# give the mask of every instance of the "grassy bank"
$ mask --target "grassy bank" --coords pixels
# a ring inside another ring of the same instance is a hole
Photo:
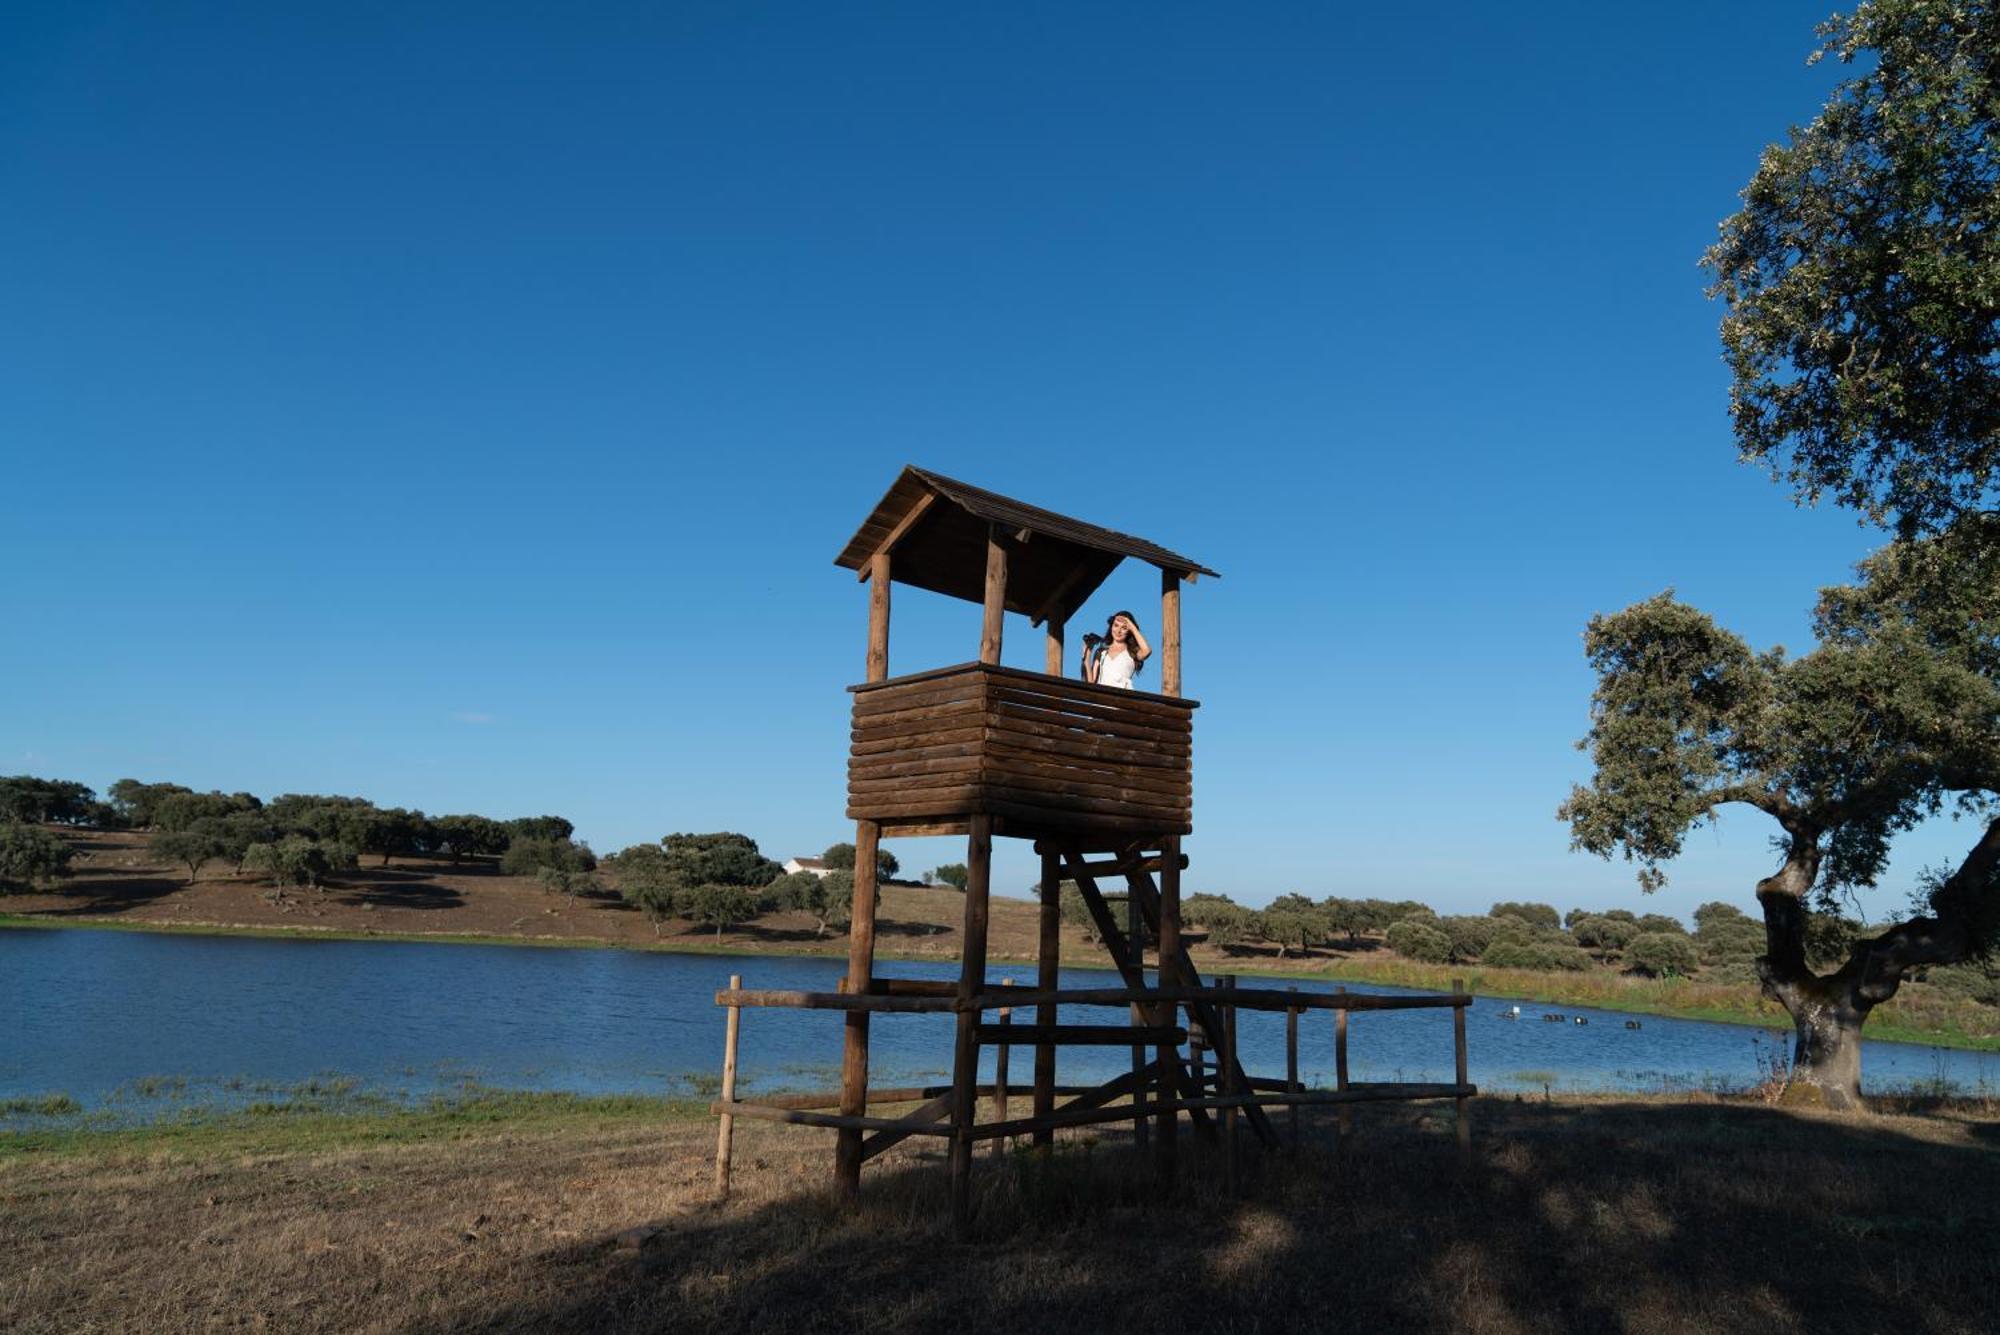
[[[714,1124],[686,1103],[496,1096],[464,1107],[367,1114],[307,1109],[186,1126],[0,1143],[0,1326],[17,1331],[214,1328],[637,1331],[1035,1329],[1269,1331],[1342,1327],[1451,1331],[1989,1329],[2000,1258],[1989,1242],[2000,1227],[2000,1122],[1991,1106],[1900,1107],[1867,1118],[1798,1113],[1746,1101],[1630,1099],[1483,1100],[1475,1106],[1476,1163],[1459,1171],[1446,1115],[1422,1109],[1362,1108],[1344,1153],[1314,1117],[1296,1153],[1247,1152],[1241,1197],[1222,1191],[1215,1154],[1185,1136],[1178,1206],[1164,1210],[1118,1131],[1066,1137],[1051,1160],[1022,1152],[977,1163],[978,1240],[960,1246],[944,1228],[945,1171],[937,1150],[906,1144],[870,1166],[860,1211],[845,1213],[819,1194],[832,1158],[825,1132],[739,1123],[735,1199],[710,1202]],[[618,1235],[641,1225],[651,1233],[644,1247],[619,1246]]]

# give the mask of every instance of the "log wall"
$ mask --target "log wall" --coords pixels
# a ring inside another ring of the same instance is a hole
[[[1185,834],[1191,831],[1191,717],[1196,701],[1102,686],[977,662],[854,687],[847,816],[892,825],[933,823],[984,815],[997,817],[1005,833],[1030,835],[1042,830]]]

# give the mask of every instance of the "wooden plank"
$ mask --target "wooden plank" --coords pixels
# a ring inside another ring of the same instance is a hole
[[[984,706],[978,693],[967,693],[963,698],[942,700],[935,703],[903,705],[901,701],[890,701],[886,707],[865,715],[858,714],[851,720],[851,740],[860,740],[875,736],[888,735],[887,730],[898,725],[914,723],[930,723],[945,726],[940,720],[977,719],[983,723]]]
[[[940,1013],[955,1010],[958,1004],[953,998],[898,997],[792,990],[752,989],[725,989],[716,993],[716,1005],[767,1008],[788,1008],[878,1013]]]
[[[1151,836],[1189,833],[1191,822],[1152,818],[1132,819],[1095,813],[1078,812],[987,797],[979,800],[979,806],[989,813],[1007,820],[1010,833],[1018,837],[1035,837],[1069,831],[1088,835],[1121,832]]]
[[[960,763],[956,768],[937,772],[882,776],[868,775],[850,777],[846,788],[850,797],[873,796],[888,796],[895,801],[900,793],[912,795],[909,800],[915,800],[915,795],[980,783],[982,773],[976,766]]]
[[[886,820],[879,823],[884,838],[950,836],[967,834],[969,823],[965,820],[930,821],[924,820]]]
[[[1041,714],[1048,714],[1073,726],[1117,726],[1131,729],[1143,736],[1156,736],[1169,741],[1183,740],[1191,734],[1192,719],[1186,711],[1175,709],[1138,709],[1118,702],[1076,699],[1023,689],[1003,681],[989,683],[987,697],[990,701]]]
[[[1186,1040],[1186,1031],[1172,1026],[1088,1025],[1020,1025],[982,1024],[976,1026],[976,1040],[983,1045],[1002,1043],[1073,1046],[1125,1046],[1135,1041],[1150,1043],[1172,1042],[1175,1046]]]
[[[989,779],[978,786],[982,805],[987,806],[997,814],[1008,814],[1007,809],[999,804],[1063,816],[1080,816],[1090,818],[1107,817],[1133,821],[1142,830],[1170,829],[1189,823],[1192,805],[1167,801],[1105,797],[1047,789],[1041,786],[1030,788],[1014,783],[996,783]]]
[[[1170,1117],[1181,1111],[1219,1111],[1231,1108],[1262,1114],[1266,1109],[1296,1102],[1305,1106],[1347,1106],[1359,1103],[1416,1101],[1477,1096],[1476,1086],[1433,1084],[1357,1084],[1345,1092],[1306,1090],[1296,1094],[1247,1092],[1225,1096],[1179,1097],[1154,1104],[1159,1117]],[[975,1128],[974,1139],[1027,1134],[1043,1128],[1052,1129],[1127,1120],[1130,1111],[1113,1107],[1064,1108],[1045,1119],[1027,1118]]]
[[[1075,785],[1075,791],[1088,795],[1116,796],[1129,793],[1148,794],[1168,802],[1178,800],[1183,806],[1191,803],[1191,786],[1185,774],[1174,774],[1168,771],[1132,769],[1104,765],[1084,766],[1069,765],[1028,755],[988,752],[981,758],[986,781],[1022,786],[1035,783],[1059,785],[1054,792],[1072,791],[1060,785]]]
[[[937,997],[956,998],[958,989],[955,983],[942,981],[899,978],[885,978],[877,977],[872,982],[868,991],[877,995]]]
[[[864,1162],[919,1132],[918,1128],[935,1123],[943,1118],[950,1110],[954,1096],[949,1089],[902,1118],[900,1129],[878,1131],[862,1142],[861,1155]]]
[[[1127,718],[1166,728],[1185,728],[1191,726],[1192,707],[1174,698],[1139,694],[1118,688],[1110,698],[1085,689],[1090,683],[1073,682],[1067,679],[1041,675],[1028,678],[995,675],[988,678],[988,688],[993,697],[1034,707],[1098,717]]]
[[[877,781],[885,779],[967,772],[977,773],[982,759],[976,747],[959,748],[967,754],[938,756],[914,760],[903,760],[891,756],[871,757],[864,761],[849,762],[849,781]]]
[[[1406,995],[1349,993],[1343,988],[1333,993],[1294,992],[1278,989],[1237,988],[1227,999],[1219,987],[1176,984],[1143,988],[1117,987],[1022,991],[1004,995],[992,993],[973,999],[972,1007],[989,1009],[1002,1004],[1022,1006],[1049,1003],[1064,1005],[1120,1006],[1134,1003],[1215,1003],[1225,999],[1241,1008],[1282,1012],[1295,1006],[1302,1010],[1375,1010],[1448,1009],[1466,1006],[1471,999],[1445,994],[1416,994]]]
[[[930,1127],[907,1127],[902,1120],[840,1114],[829,1114],[800,1109],[792,1109],[739,1101],[725,1104],[719,1101],[710,1105],[711,1113],[842,1130],[865,1131],[907,1130],[907,1134],[947,1136],[952,1133],[947,1129]]]
[[[1182,687],[1181,575],[1177,570],[1161,569],[1162,604],[1161,625],[1161,692],[1168,695],[1179,696]]]
[[[924,729],[915,730],[918,735],[898,734],[851,743],[850,762],[887,755],[908,758],[930,758],[951,753],[956,749],[969,744],[976,747],[982,744],[985,734],[984,727],[969,727],[942,729],[926,734]]]
[[[1029,732],[990,717],[981,739],[987,748],[998,753],[1016,753],[1044,756],[1064,764],[1106,764],[1184,774],[1188,771],[1191,752],[1177,753],[1172,749],[1158,749],[1144,745],[1132,746],[1115,739],[1095,737],[1064,728],[1045,725]]]
[[[890,688],[856,695],[852,703],[852,718],[874,718],[894,711],[984,697],[985,678],[976,672],[963,675]]]

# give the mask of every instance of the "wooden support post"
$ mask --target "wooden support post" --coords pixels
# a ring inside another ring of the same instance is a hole
[[[954,1233],[962,1240],[969,1236],[971,1223],[971,1172],[979,1051],[976,1035],[979,1019],[977,1011],[963,1010],[957,1013],[957,1038],[954,1063],[951,1162],[951,1198]],[[992,818],[984,813],[971,816],[968,843],[968,877],[962,923],[962,963],[958,999],[964,1003],[986,991],[985,982],[992,840]]]
[[[1045,623],[1045,673],[1052,676],[1063,676],[1066,670],[1065,657],[1065,623],[1052,619]]]
[[[726,1104],[735,1101],[741,1007],[732,1005],[727,1008],[724,1058],[720,1094],[721,1101]],[[726,1200],[730,1190],[731,1160],[733,1145],[733,1115],[724,1112],[719,1119],[715,1183],[717,1200]],[[731,975],[730,990],[741,989],[740,975]]]
[[[1186,976],[1181,966],[1185,963],[1181,935],[1179,835],[1171,835],[1162,840],[1158,921],[1158,976],[1163,984],[1170,978],[1177,981]],[[1154,1154],[1162,1194],[1172,1193],[1176,1172],[1176,1138],[1178,1113],[1171,1111],[1157,1113]],[[1162,1042],[1158,1047],[1159,1079],[1158,1087],[1163,1104],[1171,1098],[1175,1081],[1172,1076],[1181,1060],[1177,1046]],[[1171,1003],[1161,1003],[1154,1023],[1172,1027],[1178,1009]]]
[[[1237,1060],[1237,1008],[1232,1001],[1224,1000],[1219,1005],[1222,1032],[1218,1045],[1220,1093],[1226,1098],[1240,1093],[1235,1076]],[[1233,1197],[1238,1191],[1237,1109],[1232,1106],[1224,1109],[1222,1114],[1225,1191]],[[1225,992],[1235,990],[1236,975],[1221,975],[1217,983]]]
[[[1146,1090],[1138,1078],[1151,1061],[1142,1042],[1135,1041],[1130,1050],[1131,1070],[1135,1079],[1132,1100],[1134,1113],[1133,1128],[1135,1146],[1143,1153],[1149,1146],[1149,1128],[1146,1109]],[[1127,922],[1128,954],[1133,968],[1143,981],[1145,926],[1138,893],[1127,891]],[[1149,1024],[1146,1006],[1135,1003],[1130,1008],[1130,1021],[1136,1027]]]
[[[1001,661],[1007,577],[1008,555],[1004,537],[996,527],[988,533],[982,628],[979,656],[980,663],[997,664]]]
[[[1287,1091],[1295,1096],[1300,1090],[1298,1041],[1299,1037],[1300,1011],[1296,1006],[1287,1009],[1286,1049],[1287,1061]],[[1300,1119],[1299,1104],[1293,1103],[1289,1111],[1289,1130],[1292,1149],[1296,1151],[1300,1140]],[[1286,990],[1296,993],[1298,989],[1294,985]]]
[[[1466,1029],[1466,1006],[1453,1006],[1456,1082],[1461,1089],[1468,1084],[1468,1059]],[[1469,1167],[1471,1162],[1471,1149],[1468,1101],[1464,1096],[1454,1099],[1456,1137],[1461,1167]],[[1455,996],[1465,995],[1465,980],[1454,978],[1452,982],[1452,991]]]
[[[1350,1012],[1345,1009],[1335,1010],[1335,1054],[1336,1090],[1344,1091],[1349,1087],[1348,1064],[1348,1025]],[[1345,1137],[1351,1130],[1351,1111],[1347,1105],[1341,1104],[1337,1114],[1337,1144],[1344,1145]],[[1338,994],[1346,994],[1347,988],[1338,986],[1334,991]]]
[[[844,988],[850,994],[863,995],[871,989],[877,901],[879,822],[857,821],[853,900],[851,912],[849,966]],[[851,1010],[845,1016],[840,1114],[853,1118],[866,1113],[869,1039],[869,1012]],[[836,1193],[850,1200],[857,1198],[862,1162],[862,1131],[856,1127],[840,1129],[836,1147]]]
[[[870,617],[865,680],[872,683],[886,680],[888,673],[888,661],[891,597],[891,557],[883,551],[872,557],[869,564],[870,588]]]
[[[1061,879],[1058,855],[1052,851],[1043,853],[1040,891],[1037,989],[1049,993],[1059,988],[1061,936],[1060,894]],[[1056,1049],[1052,1043],[1041,1043],[1036,1046],[1034,1077],[1034,1117],[1045,1120],[1055,1109]],[[1045,1029],[1058,1024],[1057,1004],[1045,1002],[1037,1006],[1036,1024]],[[1042,1128],[1033,1132],[1033,1144],[1044,1149],[1053,1146],[1053,1128]]]
[[[1162,570],[1161,655],[1161,694],[1178,697],[1182,692],[1181,649],[1181,575],[1176,571]]]
[[[1009,1101],[1008,1085],[1010,1044],[1004,1040],[997,1045],[995,1056],[994,1099],[996,1121],[1005,1123],[1008,1119]],[[1011,1028],[1012,1008],[1004,1005],[998,1010],[997,1023],[1004,1028]],[[994,1140],[994,1157],[1004,1157],[1008,1146],[1008,1137],[999,1137]],[[1005,989],[1012,986],[1012,978],[1002,979],[1000,986]]]

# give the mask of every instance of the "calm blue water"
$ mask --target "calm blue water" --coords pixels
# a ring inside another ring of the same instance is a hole
[[[712,996],[736,972],[752,987],[833,989],[845,966],[840,960],[652,954],[631,951],[179,936],[75,930],[0,930],[0,1099],[64,1092],[91,1108],[139,1103],[134,1082],[164,1076],[167,1095],[193,1100],[259,1097],[329,1073],[355,1078],[365,1090],[420,1095],[473,1081],[493,1086],[585,1092],[673,1092],[687,1087],[680,1077],[719,1071],[724,1020]],[[1487,1090],[1528,1087],[1636,1089],[1750,1085],[1759,1078],[1755,1028],[1584,1011],[1590,1025],[1542,1023],[1543,1007],[1523,1002],[1519,1021],[1499,1018],[1505,1002],[1480,998],[1468,1016],[1472,1080]],[[837,1083],[842,1021],[839,1013],[745,1010],[741,1077],[747,1090],[824,1088]],[[1356,1013],[1349,1033],[1354,1079],[1447,1080],[1453,1067],[1449,1012]],[[873,1025],[873,1083],[926,1083],[947,1080],[952,1033],[949,1016],[878,1016]],[[1969,1088],[2000,1087],[2000,1056],[1870,1042],[1864,1060],[1865,1079],[1875,1090],[1944,1079]],[[1259,1073],[1283,1074],[1284,1016],[1244,1012],[1239,1025],[1246,1064]],[[1318,1012],[1302,1020],[1302,1073],[1308,1082],[1332,1082],[1332,1015]],[[1105,1077],[1127,1064],[1126,1050],[1069,1049],[1063,1053],[1065,1084]],[[881,973],[918,978],[955,978],[953,964],[884,962]],[[1064,971],[1066,986],[1116,986],[1108,971]],[[1065,1020],[1118,1023],[1124,1012],[1077,1007]],[[994,966],[993,975],[1031,984],[1033,966]],[[1028,1075],[1028,1057],[1016,1054],[1016,1079]],[[1303,991],[1331,991],[1331,983],[1299,983]]]

